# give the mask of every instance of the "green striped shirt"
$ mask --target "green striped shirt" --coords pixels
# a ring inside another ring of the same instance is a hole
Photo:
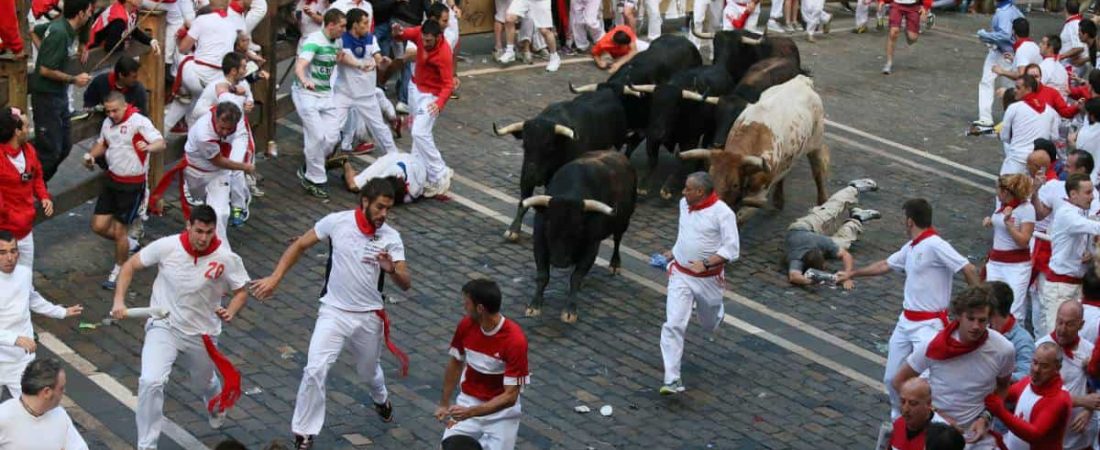
[[[316,93],[320,95],[331,95],[331,79],[334,74],[337,54],[340,48],[336,41],[328,39],[321,30],[309,35],[302,43],[298,57],[310,61],[307,75],[314,84]],[[294,83],[298,85],[298,79]]]

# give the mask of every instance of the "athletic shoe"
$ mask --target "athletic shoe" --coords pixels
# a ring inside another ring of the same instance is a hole
[[[926,23],[926,27],[931,30],[934,26],[936,17],[934,13],[930,12],[929,11],[928,17]]]
[[[460,98],[460,94],[456,91],[453,90],[450,96],[450,99],[453,100],[457,100]]]
[[[138,240],[131,237],[128,237],[129,250],[129,254],[134,254],[141,250],[142,246]]]
[[[835,284],[837,280],[836,274],[829,273],[821,270],[811,268],[804,271],[804,276],[815,283],[824,284]]]
[[[892,72],[892,63],[887,62],[884,66],[882,70],[882,74],[886,75],[890,75]]]
[[[857,34],[863,34],[867,32],[868,30],[866,25],[862,25],[860,26],[855,28],[851,30],[852,33]]]
[[[861,223],[865,223],[882,217],[880,212],[876,210],[870,209],[852,208],[850,214],[851,217],[860,221]]]
[[[551,72],[556,72],[560,68],[561,62],[561,57],[556,53],[554,53],[549,56],[549,61],[546,67],[546,71]]]
[[[878,189],[877,183],[873,180],[868,178],[860,179],[851,180],[847,185],[857,189],[860,193],[877,191]]]
[[[221,428],[224,425],[225,419],[227,415],[227,411],[223,411],[216,414],[212,414],[208,416],[208,422],[211,427],[216,430]]]
[[[521,62],[529,65],[534,63],[534,57],[530,51],[526,51],[518,54],[518,58]]]
[[[774,19],[769,19],[767,23],[767,31],[770,32],[781,33],[785,33],[786,30]]]
[[[243,225],[245,221],[242,217],[243,215],[243,210],[240,208],[233,207],[235,208],[231,208],[231,215],[229,219],[229,225],[232,227],[239,227]]]
[[[795,33],[798,31],[793,24],[786,24],[784,28],[787,33]]]
[[[877,31],[881,31],[885,29],[885,26],[886,22],[885,17],[878,17],[877,20],[876,25],[876,29]]]
[[[246,184],[248,185],[250,192],[253,197],[264,197],[265,193],[258,185],[257,177],[249,174],[245,175],[246,180]]]
[[[374,408],[376,412],[384,423],[390,423],[394,420],[394,415],[392,403],[388,400],[383,404],[374,403]]]
[[[108,277],[109,278],[100,284],[103,289],[112,291],[116,289],[117,283],[117,278],[120,272],[120,266],[115,265]]]
[[[408,105],[404,102],[399,101],[395,106],[395,109],[398,114],[408,115],[409,113]]]
[[[501,55],[497,61],[503,64],[507,64],[515,61],[516,57],[514,50],[506,49]]]
[[[104,290],[113,291],[115,290],[117,285],[115,281],[109,280],[105,280],[105,281],[101,283],[101,286]]]
[[[328,199],[329,195],[326,189],[322,186],[313,183],[306,179],[303,168],[298,168],[297,175],[304,190],[310,195],[322,199]]]
[[[144,237],[144,219],[138,218],[133,221],[129,226],[128,233],[129,231],[129,237],[133,239],[138,240]]]
[[[660,395],[665,396],[677,394],[685,391],[685,387],[680,379],[676,379],[671,383],[662,385],[659,391]]]
[[[995,125],[994,124],[991,120],[983,120],[979,119],[972,122],[971,124],[977,127],[984,127],[991,128]]]
[[[830,32],[831,22],[833,20],[833,16],[831,14],[822,26],[822,32],[823,34],[827,34]]]
[[[571,46],[566,46],[561,49],[561,53],[567,56],[573,56],[577,54],[577,50],[575,49]]]
[[[309,450],[313,447],[314,437],[312,436],[305,436],[295,435],[295,442],[294,446],[295,450]]]

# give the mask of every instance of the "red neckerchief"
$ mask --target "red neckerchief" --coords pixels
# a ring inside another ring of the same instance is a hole
[[[1072,360],[1073,358],[1074,352],[1078,345],[1080,341],[1079,335],[1074,335],[1074,339],[1068,346],[1064,346],[1058,343],[1056,334],[1052,330],[1050,337],[1053,341],[1061,347],[1066,357]]]
[[[938,234],[934,227],[929,227],[923,231],[915,238],[911,241],[910,246],[914,247],[922,241],[930,237],[938,235]]]
[[[14,147],[6,143],[0,143],[0,150],[5,154],[10,157],[17,157],[22,151],[22,147]]]
[[[1066,18],[1065,22],[1063,23],[1068,23],[1075,20],[1079,20],[1078,21],[1082,19],[1082,15],[1080,14],[1075,14]]]
[[[964,355],[980,347],[988,339],[988,332],[983,333],[982,337],[972,343],[964,343],[951,336],[959,327],[959,322],[956,320],[949,323],[947,327],[939,332],[928,345],[926,353],[926,357],[936,360],[945,360]]]
[[[1040,98],[1036,92],[1033,92],[1026,95],[1021,101],[1038,113],[1044,113],[1046,106],[1044,101]]]
[[[355,208],[355,219],[359,230],[365,235],[372,238],[375,236],[376,230],[374,226],[367,218],[362,208]]]
[[[688,205],[688,211],[693,212],[705,209],[715,204],[719,200],[717,194],[713,191],[709,196],[705,198],[695,205]]]
[[[218,14],[219,16],[224,18],[227,17],[228,12],[227,9],[222,8],[224,9],[213,9],[211,12]]]
[[[1010,314],[1002,326],[997,330],[1002,334],[1006,334],[1014,328],[1016,321],[1014,315]]]
[[[112,120],[114,126],[116,126],[127,121],[132,115],[138,112],[138,110],[134,105],[127,104],[122,119],[116,122]]]
[[[1019,200],[1013,200],[1015,201],[1003,203],[1002,206],[994,213],[1001,213],[1010,207],[1014,209],[1018,207],[1022,202]]]
[[[196,265],[199,258],[209,255],[218,249],[220,245],[220,239],[215,235],[206,249],[202,251],[197,251],[193,249],[189,240],[189,232],[185,230],[184,232],[180,233],[180,240],[183,248],[188,254],[194,258],[194,262]]]
[[[233,10],[239,14],[243,15],[245,10],[242,4],[241,5],[238,1],[234,0],[229,3],[229,8]]]
[[[109,89],[117,91],[126,94],[128,93],[130,88],[126,86],[120,86],[117,82],[117,78],[116,73],[112,71],[108,73],[108,79]]]
[[[1020,38],[1015,41],[1013,45],[1014,51],[1018,50],[1021,45],[1026,42],[1030,42],[1033,41],[1029,38]]]
[[[1033,392],[1041,397],[1045,397],[1058,394],[1062,390],[1063,384],[1063,380],[1059,373],[1055,373],[1052,379],[1043,385],[1039,386],[1032,382],[1029,384]]]
[[[1058,179],[1058,175],[1053,162],[1048,165],[1046,172],[1046,181],[1049,181]]]

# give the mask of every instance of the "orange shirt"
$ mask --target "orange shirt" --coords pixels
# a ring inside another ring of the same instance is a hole
[[[606,53],[616,59],[626,55],[631,51],[631,46],[636,40],[636,36],[629,26],[621,25],[613,28],[603,35],[597,43],[593,46],[591,51],[593,56],[599,56]],[[617,31],[624,31],[630,38],[630,44],[624,45],[619,45],[613,42],[613,37]]]

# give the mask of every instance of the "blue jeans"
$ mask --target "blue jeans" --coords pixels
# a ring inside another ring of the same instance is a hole
[[[394,41],[392,33],[392,21],[386,21],[384,22],[375,22],[374,32],[374,36],[384,57],[394,57]]]
[[[408,91],[412,73],[412,68],[409,61],[406,61],[402,68],[400,79],[398,81],[398,87],[397,95],[398,101],[408,105]]]

